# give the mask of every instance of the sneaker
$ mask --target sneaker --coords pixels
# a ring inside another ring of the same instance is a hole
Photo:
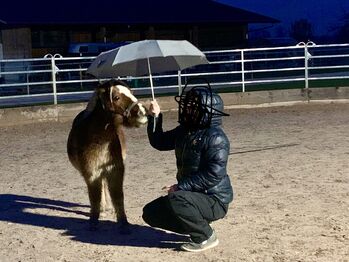
[[[215,232],[214,230],[210,238],[206,240],[201,243],[196,243],[192,241],[189,242],[182,245],[181,246],[180,248],[185,251],[194,252],[200,252],[214,247],[218,245],[219,243],[219,241],[216,236]]]

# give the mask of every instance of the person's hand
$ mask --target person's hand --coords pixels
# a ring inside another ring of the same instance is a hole
[[[152,100],[154,101],[151,101],[149,108],[149,111],[148,111],[151,116],[158,117],[158,114],[159,116],[161,109],[160,111],[160,106],[158,104],[156,100]]]
[[[173,184],[175,185],[167,186],[166,186],[161,189],[167,191],[167,193],[171,193],[177,191],[178,191],[178,186],[177,184]]]

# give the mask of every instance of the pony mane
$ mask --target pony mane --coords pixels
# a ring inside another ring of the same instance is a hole
[[[98,94],[98,90],[103,88],[107,90],[109,88],[113,86],[120,85],[127,87],[129,90],[130,88],[124,81],[113,79],[106,81],[99,84],[95,90],[92,96],[87,104],[85,111],[88,114],[92,112],[98,105],[103,106],[100,104],[100,100]]]

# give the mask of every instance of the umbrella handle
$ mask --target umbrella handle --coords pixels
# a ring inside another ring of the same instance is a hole
[[[150,62],[149,58],[147,58],[148,70],[150,83],[152,96],[152,99],[155,100],[154,89],[152,76]]]
[[[154,89],[152,76],[151,72],[150,61],[148,57],[147,59],[148,67],[149,77],[151,89],[152,97],[153,102],[155,99]],[[153,133],[155,132],[156,126],[156,118],[154,115],[153,128]]]
[[[156,125],[156,118],[154,115],[153,124],[153,133],[155,133]],[[153,86],[151,83],[152,89],[151,87],[152,93],[152,99],[154,102],[155,99],[153,87]],[[150,74],[150,79],[152,79],[151,75]],[[152,80],[151,81],[152,83]]]

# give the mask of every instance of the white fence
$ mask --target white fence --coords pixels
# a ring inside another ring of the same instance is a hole
[[[213,88],[228,92],[242,92],[260,90],[319,87],[324,86],[349,86],[349,44],[317,45],[312,42],[299,44],[295,46],[266,48],[223,50],[204,52],[211,64],[198,66],[178,73],[157,75],[154,76],[155,94],[177,92],[188,77],[203,77],[207,79]],[[87,75],[86,71],[91,62],[96,57],[63,57],[57,54],[35,59],[14,59],[0,60],[0,107],[49,103],[61,103],[75,101],[86,101],[99,80]],[[120,78],[129,83],[136,95],[150,95],[148,76]]]

